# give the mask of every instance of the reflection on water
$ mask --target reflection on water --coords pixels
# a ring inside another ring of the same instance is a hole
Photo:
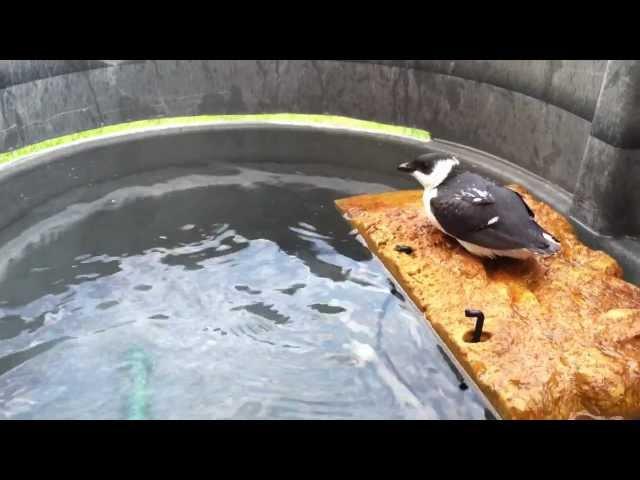
[[[0,233],[0,418],[155,418],[162,419],[221,418],[484,418],[484,410],[472,391],[459,389],[459,381],[439,352],[430,333],[389,284],[386,273],[357,240],[333,207],[333,200],[342,196],[409,186],[397,180],[356,171],[314,166],[245,165],[238,167],[163,170],[91,186],[56,199]]]

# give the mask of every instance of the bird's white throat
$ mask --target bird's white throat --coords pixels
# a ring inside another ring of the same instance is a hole
[[[435,188],[443,182],[449,175],[455,166],[459,165],[459,161],[454,157],[442,160],[437,162],[432,172],[428,175],[419,171],[412,172],[412,174],[416,179],[427,191]]]

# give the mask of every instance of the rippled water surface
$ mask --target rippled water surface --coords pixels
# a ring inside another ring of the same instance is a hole
[[[472,390],[463,390],[422,320],[399,298],[391,294],[386,272],[354,236],[333,205],[334,198],[414,186],[400,179],[326,166],[245,165],[166,169],[84,187],[48,203],[0,233],[0,419],[122,419],[314,418],[337,419],[484,418],[484,410]]]

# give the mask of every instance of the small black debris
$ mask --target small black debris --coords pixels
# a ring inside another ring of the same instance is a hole
[[[404,297],[397,289],[395,285],[391,280],[387,278],[387,281],[389,285],[390,289],[390,293],[401,301],[405,301]]]
[[[405,253],[411,255],[409,254],[413,253],[413,249],[411,246],[403,245],[396,245],[395,248],[395,250],[401,253]]]
[[[462,382],[461,382],[459,386],[460,390],[464,391],[468,389],[468,385],[466,383]]]

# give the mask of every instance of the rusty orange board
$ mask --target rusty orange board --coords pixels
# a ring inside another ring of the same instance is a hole
[[[503,419],[640,418],[640,288],[622,280],[622,270],[615,260],[603,252],[592,250],[579,241],[568,221],[549,206],[532,198],[528,192],[514,186],[533,210],[540,225],[561,241],[562,249],[558,255],[547,258],[535,257],[526,261],[507,259],[490,260],[477,258],[468,253],[454,240],[446,236],[427,223],[421,198],[422,191],[403,191],[352,197],[336,201],[337,207],[365,240],[369,248],[383,263],[428,321],[463,369],[483,393]],[[477,309],[485,314],[483,335],[479,342],[472,342],[475,319],[465,317],[465,309]]]

